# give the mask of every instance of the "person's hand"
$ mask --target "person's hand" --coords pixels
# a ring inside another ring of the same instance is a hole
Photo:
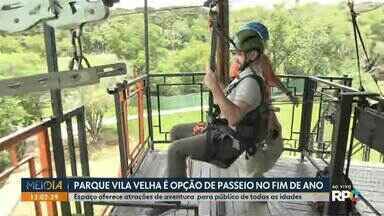
[[[193,135],[197,135],[203,133],[205,131],[206,127],[205,123],[204,122],[200,122],[198,123],[193,127],[192,132]]]
[[[211,90],[212,90],[218,87],[218,83],[217,79],[215,75],[212,71],[212,70],[208,68],[206,71],[206,73],[204,77],[204,80],[203,81],[206,86]]]

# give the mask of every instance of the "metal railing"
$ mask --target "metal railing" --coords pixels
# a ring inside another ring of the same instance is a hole
[[[352,108],[357,106],[354,97],[371,97],[372,95],[362,92],[352,88],[352,79],[347,77],[319,77],[297,76],[279,76],[292,91],[295,96],[301,97],[301,107],[298,108],[291,104],[291,116],[288,129],[283,132],[285,144],[284,151],[297,152],[301,153],[301,160],[304,161],[305,156],[319,171],[328,165],[331,171],[330,176],[333,184],[343,184],[348,172],[352,155],[361,150],[366,153],[363,153],[365,160],[369,161],[369,146],[359,143],[365,147],[359,149],[354,145],[351,144],[352,153],[347,154],[347,142],[349,137],[353,137],[352,131],[356,123],[356,115],[352,115]],[[170,142],[167,135],[170,131],[165,131],[162,126],[161,103],[161,93],[160,88],[164,86],[191,86],[195,85],[200,88],[199,92],[201,96],[200,113],[200,118],[195,121],[204,121],[204,101],[208,101],[207,96],[203,93],[207,91],[201,85],[202,73],[194,73],[190,74],[184,73],[182,74],[158,74],[150,75],[151,85],[151,94],[155,95],[157,99],[157,109],[158,121],[153,123],[153,130],[158,129],[158,134],[163,135],[163,140],[155,139],[153,143],[165,143]],[[328,210],[334,212],[344,208],[339,208],[339,204],[331,201]],[[362,194],[362,199],[373,212],[377,211]],[[285,100],[278,100],[273,102],[273,105],[285,105],[290,103]],[[177,80],[167,81],[172,78],[184,78],[189,76],[192,77],[189,81]],[[319,165],[317,158],[321,159],[325,164]],[[296,85],[298,81],[303,84],[302,88]],[[301,116],[299,122],[294,116]],[[345,158],[347,158],[347,166],[345,167]],[[352,128],[350,125],[351,118],[353,123]],[[293,143],[293,145],[287,146],[287,143]],[[155,82],[153,78],[160,79]],[[200,82],[195,78],[200,77]],[[153,119],[148,119],[148,121],[153,121]],[[346,167],[346,173],[343,172]]]
[[[162,104],[162,100],[170,96],[168,91],[165,95],[162,89],[176,86],[180,88],[184,87],[183,91],[187,94],[194,91],[200,97],[198,107],[199,107],[198,114],[194,120],[197,122],[206,120],[205,112],[208,110],[207,106],[209,106],[208,99],[208,90],[203,86],[202,81],[204,73],[175,73],[171,74],[152,74],[149,76],[150,86],[150,94],[147,98],[153,98],[150,100],[152,115],[157,117],[147,119],[152,126],[153,144],[170,143],[169,130],[165,130],[164,119],[167,117],[162,115],[163,108]],[[308,86],[307,76],[287,75],[278,75],[282,81],[293,94],[301,99],[300,102],[301,106],[296,106],[289,101],[278,89],[273,88],[273,105],[284,108],[280,113],[281,116],[290,116],[290,119],[284,119],[284,125],[289,125],[289,127],[283,127],[283,138],[285,147],[284,150],[290,152],[294,155],[301,151],[303,144],[309,140],[310,128],[301,122],[309,120],[310,110],[311,103],[307,103],[311,96],[305,93]],[[352,78],[342,77],[320,77],[329,81],[341,81],[343,84],[351,82]],[[314,96],[314,100],[321,100],[318,96]],[[175,95],[180,94],[178,91],[170,95]],[[180,123],[191,123],[189,122],[177,122]],[[296,118],[301,116],[301,119]],[[306,101],[304,104],[302,101]]]
[[[139,163],[141,162],[145,155],[146,151],[145,144],[148,143],[148,136],[145,138],[144,104],[145,100],[144,96],[145,94],[145,80],[146,76],[142,76],[130,81],[125,81],[116,85],[116,87],[108,90],[108,93],[114,96],[115,106],[115,111],[117,123],[117,130],[121,167],[119,172],[121,177],[129,176],[135,173]],[[130,103],[133,97],[136,97],[137,111],[138,123],[139,131],[138,129],[139,137],[138,142],[130,141],[128,120]]]
[[[59,171],[66,173],[66,168],[61,166],[56,163],[57,157],[52,162],[51,155],[57,151],[53,145],[51,149],[51,143],[49,137],[50,133],[52,141],[59,137],[54,136],[53,129],[55,127],[60,127],[61,123],[65,123],[66,127],[68,144],[67,147],[71,169],[71,176],[86,176],[90,176],[87,144],[84,114],[84,106],[75,109],[64,114],[61,120],[54,118],[45,120],[39,123],[30,126],[2,138],[0,138],[0,151],[8,151],[12,162],[12,166],[4,171],[0,175],[0,182],[11,175],[23,165],[28,163],[30,177],[34,178],[39,176],[44,177],[55,177]],[[39,155],[29,154],[22,157],[24,158],[18,158],[16,152],[17,147],[27,140],[34,138],[39,150]],[[88,215],[93,215],[93,210],[92,205],[85,201],[83,209],[79,202],[75,202],[76,213],[80,214],[83,212]],[[56,202],[47,202],[47,215],[58,215]],[[77,137],[77,142],[79,146],[79,150],[81,169],[81,174],[79,175],[78,172],[75,143],[75,137]],[[68,202],[61,202],[61,210],[63,215],[68,215],[72,213]],[[40,202],[35,202],[35,215],[42,215],[42,211]],[[38,159],[40,163],[40,170],[36,171],[35,160]],[[76,121],[77,129],[75,134],[72,122],[74,118]],[[57,168],[55,173],[53,167]],[[66,156],[62,155],[60,156],[63,158]]]
[[[153,148],[153,128],[158,126],[152,126],[153,122],[152,117],[151,88],[147,85],[149,76],[143,75],[129,81],[125,81],[117,84],[114,88],[108,89],[108,93],[114,96],[115,106],[115,111],[117,123],[117,130],[120,159],[120,166],[119,177],[128,177],[133,176],[136,172],[147,153],[150,148]],[[107,206],[103,213],[103,215],[109,210],[108,206],[126,206],[146,208],[163,207],[169,207],[175,209],[180,209],[193,210],[195,215],[198,215],[198,206],[192,205],[176,205],[160,203],[142,203],[140,204],[136,202],[133,203],[129,202],[92,202],[92,205]],[[129,111],[131,102],[133,97],[136,97],[137,116],[139,129],[139,137],[138,142],[134,142],[130,139],[128,119],[131,115]],[[145,134],[145,109],[145,104],[147,108],[148,130],[148,135]],[[159,85],[155,88],[159,89]]]
[[[347,167],[349,167],[351,156],[359,149],[368,149],[356,147],[349,138],[356,123],[356,114],[352,115],[357,106],[356,98],[367,98],[376,99],[371,95],[359,92],[351,87],[352,79],[345,77],[279,76],[290,90],[291,89],[295,96],[302,97],[301,106],[297,107],[281,97],[279,92],[274,90],[275,99],[272,105],[285,107],[289,117],[283,125],[287,125],[284,131],[285,150],[294,153],[300,153],[303,161],[305,156],[317,169],[322,169],[324,165],[319,165],[317,158],[321,159],[325,165],[329,165],[332,171],[331,176],[333,184],[340,183],[340,179],[344,178],[345,157],[347,160]],[[164,119],[161,100],[173,92],[169,90],[164,94],[163,89],[175,87],[183,87],[182,92],[199,95],[198,108],[195,121],[204,121],[208,103],[208,96],[207,91],[202,84],[203,73],[180,73],[176,74],[155,74],[140,76],[135,79],[117,84],[115,88],[108,90],[109,94],[114,95],[120,160],[119,176],[130,176],[134,174],[145,157],[148,150],[158,144],[170,142],[167,130],[163,127]],[[62,123],[66,125],[67,137],[67,147],[71,168],[71,176],[90,176],[84,114],[84,107],[80,107],[65,113],[61,119],[50,119],[29,127],[0,139],[0,151],[7,150],[11,154],[12,167],[3,172],[0,176],[0,180],[11,174],[19,167],[28,162],[31,176],[53,177],[54,173],[52,169],[53,165],[50,154],[54,153],[54,163],[57,173],[64,173],[67,177],[65,167],[56,162],[64,159],[64,155],[60,155],[60,149],[53,147],[52,153],[50,149],[49,131],[53,145],[63,138],[55,136]],[[39,159],[42,167],[41,171],[36,171],[34,166],[35,156],[29,155],[20,159],[15,156],[15,145],[32,136],[37,136],[40,153]],[[88,215],[93,215],[93,205],[102,205],[106,204],[85,202],[83,208],[80,203],[75,203],[76,213]],[[138,117],[138,142],[133,142],[130,132],[129,118],[132,114]],[[79,144],[81,171],[81,175],[78,171],[75,149],[76,136]],[[69,203],[61,202],[61,213],[66,215],[71,213]],[[51,215],[57,215],[56,202],[49,202],[47,208]],[[41,207],[39,203],[35,203],[36,215],[41,215]],[[137,112],[129,112],[132,104],[136,105]],[[349,149],[353,148],[347,156],[347,144],[349,140],[351,144]],[[74,130],[73,119],[76,119],[77,130]],[[331,130],[332,136],[326,136],[327,130]],[[195,207],[186,206],[196,211]],[[353,124],[350,126],[351,119]]]
[[[50,144],[48,136],[48,128],[51,122],[52,121],[48,120],[31,126],[10,135],[4,137],[0,139],[0,151],[8,151],[11,159],[11,164],[12,166],[5,170],[0,174],[0,181],[4,181],[8,177],[18,170],[22,165],[28,164],[29,172],[30,177],[33,178],[39,176],[48,178],[53,177],[52,168],[51,154],[50,149]],[[33,137],[34,137],[39,148],[39,156],[28,154],[22,158],[18,158],[17,151],[17,146],[21,143],[27,139]],[[57,215],[57,208],[56,203],[52,202],[47,202],[47,211],[49,215]],[[42,215],[42,211],[40,202],[34,202],[35,211],[35,215]],[[37,158],[40,162],[41,169],[38,171],[36,170],[35,161]]]
[[[199,118],[193,120],[197,121],[195,122],[204,121],[206,118],[204,108],[204,101],[208,102],[208,90],[205,89],[202,83],[202,79],[205,73],[174,73],[172,74],[151,74],[149,77],[149,82],[152,84],[149,86],[150,98],[151,98],[150,103],[155,103],[151,105],[152,109],[151,111],[152,115],[150,116],[156,116],[156,118],[151,118],[147,120],[151,122],[153,133],[153,144],[168,143],[170,142],[169,137],[169,130],[166,130],[163,124],[164,117],[162,114],[163,109],[161,101],[165,94],[162,94],[162,90],[166,88],[178,87],[179,88],[183,87],[186,89],[183,89],[185,93],[189,93],[194,92],[199,94]]]
[[[348,79],[342,80],[342,83],[338,83],[331,80],[327,80],[316,77],[307,77],[304,92],[303,109],[300,139],[302,158],[306,157],[316,169],[320,171],[327,167],[331,180],[332,185],[347,185],[353,183],[349,176],[349,172],[353,153],[356,153],[356,145],[367,145],[361,143],[355,144],[354,132],[357,122],[358,114],[358,110],[362,109],[361,105],[361,101],[370,100],[379,100],[376,94],[372,94],[365,92],[361,92],[351,87],[352,80]],[[326,210],[330,214],[348,214],[345,202],[330,202]],[[362,193],[359,196],[371,211],[379,216],[380,214]],[[313,121],[313,116],[317,116],[317,121]],[[314,108],[316,103],[318,108]],[[317,157],[321,160],[316,160]]]

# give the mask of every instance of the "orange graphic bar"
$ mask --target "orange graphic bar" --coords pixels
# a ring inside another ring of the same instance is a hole
[[[22,192],[21,197],[21,201],[68,201],[68,192]]]

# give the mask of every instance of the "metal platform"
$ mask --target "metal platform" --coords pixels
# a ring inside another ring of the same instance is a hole
[[[369,194],[372,202],[380,212],[384,212],[384,200],[384,190],[383,184],[384,180],[384,167],[368,167],[364,165],[359,166],[355,165],[351,167],[351,176],[357,176],[353,179],[357,188],[365,194]],[[182,203],[188,205],[199,205],[199,216],[254,216],[253,212],[248,211],[246,202],[220,202],[206,201],[196,203],[188,202]],[[269,172],[265,173],[265,177],[290,177],[315,176],[316,170],[309,162],[300,163],[298,159],[281,158]],[[285,215],[288,216],[312,216],[321,215],[312,207],[308,203],[298,202],[268,202],[268,215],[273,216]],[[166,166],[166,153],[154,151],[148,153],[135,176],[156,177],[160,177],[165,176]],[[231,177],[239,177],[239,171],[236,163],[231,167],[227,169],[221,169],[204,162],[192,161],[192,175],[195,177],[216,177],[220,176]],[[112,210],[112,215],[117,216],[134,216],[145,215],[146,208],[129,207],[121,206],[117,206]],[[165,216],[191,216],[195,214],[192,210],[177,210],[164,215]],[[365,208],[362,202],[360,206],[358,203],[359,208],[364,216],[372,214]],[[376,177],[375,181],[370,180],[370,177]]]

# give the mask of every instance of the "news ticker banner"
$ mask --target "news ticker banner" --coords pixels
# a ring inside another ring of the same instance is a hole
[[[22,195],[21,201],[127,201],[329,201],[331,189],[329,178],[321,177],[314,178],[68,178],[64,179],[54,178],[23,178],[21,186]]]

